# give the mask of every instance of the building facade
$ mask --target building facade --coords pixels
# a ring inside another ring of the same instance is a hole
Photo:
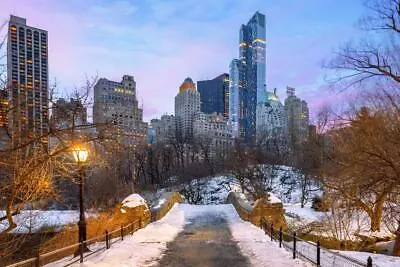
[[[82,103],[79,99],[75,99],[71,98],[69,102],[63,98],[59,98],[54,104],[52,108],[52,113],[50,122],[50,126],[56,129],[61,129],[72,128],[76,126],[87,125],[87,109]]]
[[[300,144],[306,141],[309,135],[309,112],[308,105],[306,101],[302,100],[295,95],[295,89],[287,86],[287,97],[285,100],[285,108],[288,119],[288,130],[289,140],[292,147],[294,147],[298,144]]]
[[[266,31],[265,16],[257,11],[246,25],[242,25],[240,29],[239,42],[239,60],[232,60],[230,67],[230,95],[233,102],[230,107],[230,120],[233,124],[234,135],[242,139],[247,143],[254,143],[256,140],[256,123],[257,103],[264,101],[265,88],[266,84]]]
[[[231,126],[225,118],[221,115],[216,113],[211,114],[207,114],[200,112],[196,114],[193,124],[194,140],[198,142],[207,152],[209,157],[212,158],[219,157],[223,158],[228,155],[234,144],[234,140],[232,137],[232,131]]]
[[[269,150],[277,150],[282,151],[283,149],[287,149],[288,143],[288,121],[285,109],[283,105],[280,101],[275,90],[272,92],[265,91],[265,100],[257,104],[257,144],[263,145],[267,146]]]
[[[221,114],[226,118],[230,117],[229,116],[229,74],[225,73],[211,80],[205,80],[197,82],[197,88],[200,94],[201,104],[200,108],[201,112],[208,114],[216,113]]]
[[[229,122],[232,128],[232,134],[235,138],[239,138],[243,139],[245,134],[245,130],[244,125],[245,125],[244,110],[244,100],[243,102],[245,81],[244,74],[244,65],[239,59],[235,59],[231,61],[229,68],[230,70],[229,99]]]
[[[176,138],[181,138],[184,140],[190,141],[193,137],[193,123],[194,117],[200,110],[200,93],[196,89],[196,87],[191,78],[186,78],[180,87],[178,93],[175,98],[175,112],[176,122],[177,134]]]
[[[176,119],[174,115],[170,115],[164,114],[166,115],[162,115],[160,119],[153,119],[151,122],[152,127],[154,131],[154,139],[155,143],[164,143],[166,144],[171,142],[175,137],[176,131],[177,133],[176,123]]]
[[[147,123],[143,122],[143,109],[139,108],[139,106],[136,95],[136,83],[133,76],[127,75],[123,75],[121,82],[112,81],[105,78],[100,78],[94,87],[93,121],[97,128],[100,129],[105,127],[109,124],[114,124],[118,135],[121,136],[124,144],[131,144],[139,142],[146,142],[147,130]]]
[[[8,96],[10,100],[9,125],[11,130],[13,143],[22,143],[28,140],[42,136],[40,142],[43,147],[47,148],[48,144],[47,134],[49,127],[48,73],[48,36],[47,31],[26,25],[26,19],[11,15],[9,21],[7,51]]]
[[[6,90],[0,90],[0,128],[4,128],[7,129],[8,125],[8,117],[9,107],[8,94]]]

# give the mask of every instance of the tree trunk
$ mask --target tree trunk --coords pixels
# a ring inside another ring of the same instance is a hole
[[[396,237],[394,246],[392,254],[392,256],[400,256],[400,222],[398,222],[398,227],[396,233]]]
[[[372,213],[370,215],[371,222],[371,226],[370,230],[373,232],[381,231],[380,230],[380,226],[382,218],[383,209],[383,205],[386,199],[386,197],[382,197],[375,205],[375,206]]]

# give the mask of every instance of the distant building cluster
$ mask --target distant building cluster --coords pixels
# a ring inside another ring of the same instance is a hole
[[[239,56],[229,63],[229,73],[224,73],[212,79],[197,81],[197,85],[191,78],[186,78],[180,86],[175,97],[175,115],[164,115],[159,119],[152,119],[149,125],[143,121],[143,108],[139,106],[135,78],[130,75],[124,75],[120,81],[114,81],[101,77],[94,86],[93,121],[97,131],[115,136],[128,145],[146,142],[150,144],[165,144],[173,142],[198,142],[201,146],[209,145],[209,156],[225,155],[237,141],[249,146],[259,145],[271,149],[292,148],[308,139],[310,134],[308,103],[296,96],[294,88],[287,87],[287,97],[282,105],[276,90],[268,90],[266,80],[266,28],[265,15],[257,11],[246,24],[241,25],[239,33]],[[24,138],[34,138],[54,128],[68,128],[87,124],[88,113],[80,99],[58,99],[52,106],[51,119],[49,114],[48,49],[48,36],[47,31],[28,26],[24,18],[10,16],[7,48],[8,76],[8,89],[0,92],[0,129],[10,129],[12,142],[23,142]],[[116,127],[108,131],[105,126],[111,123]],[[47,145],[49,140],[42,138],[41,143]]]
[[[229,67],[229,74],[224,73],[213,79],[197,81],[197,89],[191,78],[186,78],[180,87],[175,100],[175,115],[164,115],[159,119],[152,120],[149,129],[149,139],[151,143],[161,143],[173,139],[192,140],[202,140],[203,145],[209,141],[212,157],[221,152],[226,153],[238,140],[248,146],[262,146],[269,150],[289,150],[307,140],[309,133],[309,112],[307,103],[296,96],[294,88],[287,87],[287,97],[283,104],[279,99],[276,88],[269,92],[266,85],[266,29],[265,16],[257,11],[248,22],[240,27],[239,36],[239,58],[231,60]]]

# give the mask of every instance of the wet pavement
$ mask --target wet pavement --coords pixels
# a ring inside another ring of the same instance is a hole
[[[181,267],[185,266],[190,267],[221,267],[225,266],[232,267],[245,267],[250,266],[248,259],[241,254],[240,250],[235,241],[233,241],[229,227],[226,220],[223,216],[223,214],[219,215],[215,213],[203,213],[188,219],[189,223],[185,225],[184,230],[171,242],[167,244],[167,249],[162,257],[159,261],[157,266],[164,267]]]

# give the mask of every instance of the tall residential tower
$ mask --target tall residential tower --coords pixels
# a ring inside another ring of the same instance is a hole
[[[191,78],[186,78],[180,87],[178,93],[175,98],[175,110],[176,126],[179,131],[177,131],[178,136],[176,138],[183,138],[183,140],[191,140],[193,137],[193,123],[195,115],[200,111],[200,95],[196,88],[196,87]]]
[[[230,114],[231,122],[237,116],[242,116],[242,120],[238,120],[237,132],[239,137],[243,138],[246,143],[254,143],[256,139],[256,111],[257,103],[264,101],[265,88],[266,84],[266,31],[265,16],[257,11],[246,25],[242,25],[240,29],[239,40],[239,60],[232,60],[230,68],[231,75],[230,92],[231,96],[236,94],[237,101],[233,101],[230,108],[231,112],[239,111],[239,115],[234,114]],[[244,81],[239,85],[239,80]],[[243,134],[240,133],[243,128]]]
[[[45,136],[48,131],[49,123],[48,82],[48,36],[47,31],[26,25],[26,19],[11,15],[9,22],[7,50],[7,59],[8,89],[10,102],[9,125],[12,135],[12,140],[14,144],[24,142],[41,136]],[[41,139],[42,144],[47,148],[48,139],[46,137]]]

